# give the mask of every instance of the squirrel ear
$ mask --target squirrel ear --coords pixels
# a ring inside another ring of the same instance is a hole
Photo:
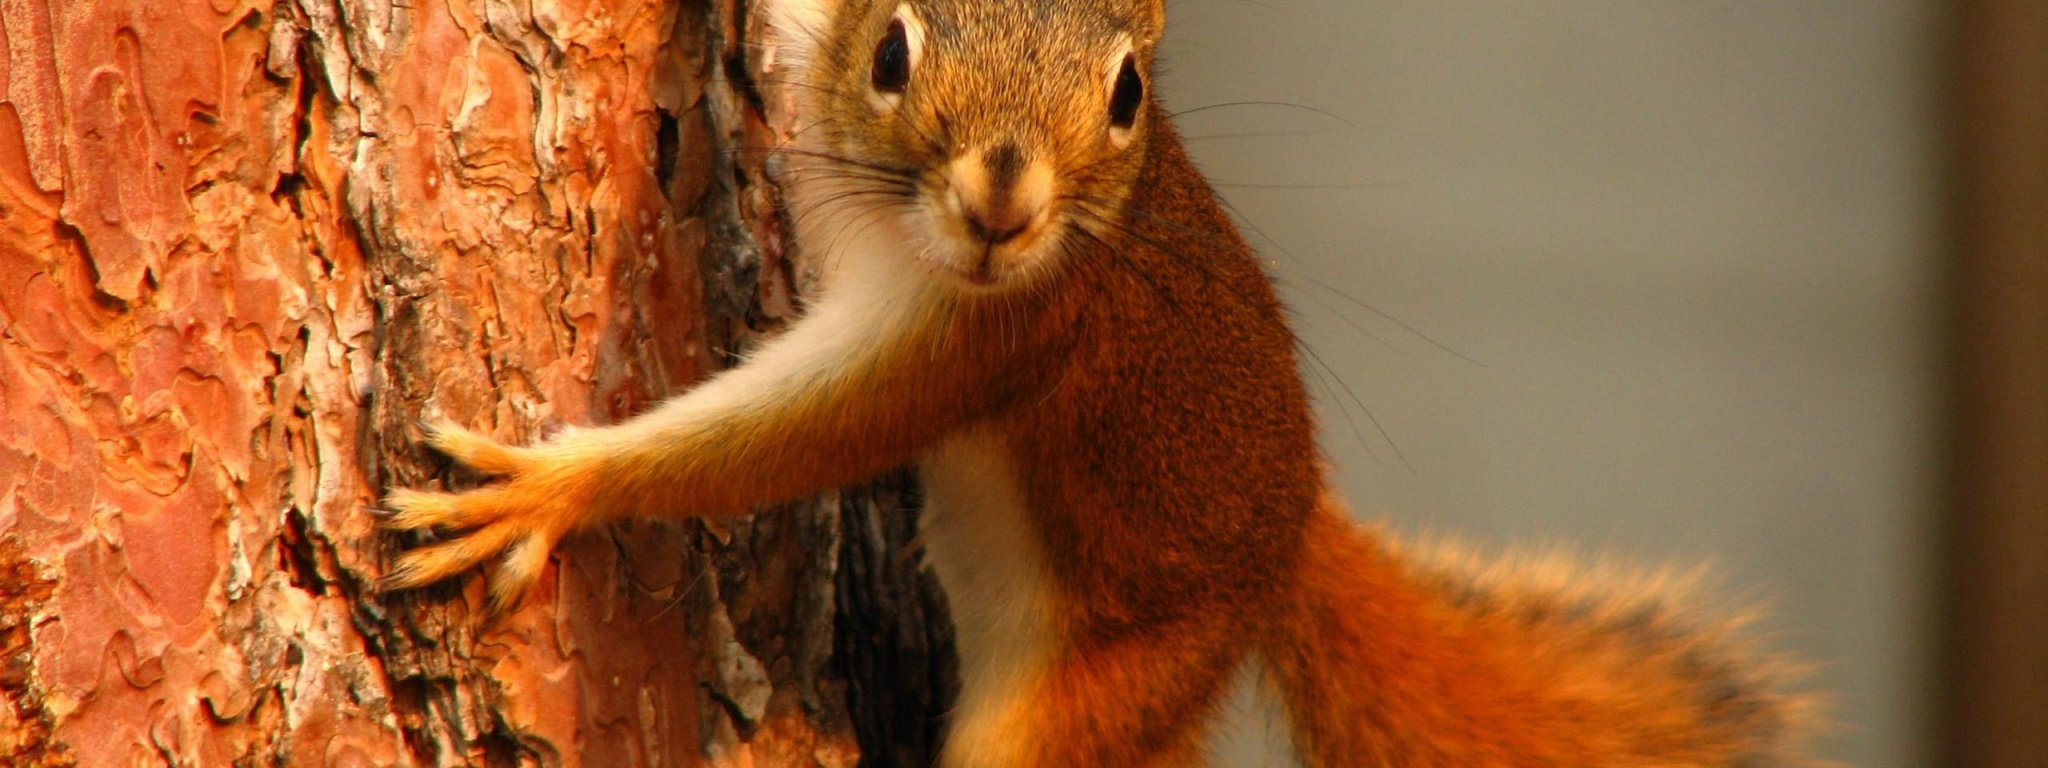
[[[1145,20],[1148,25],[1148,42],[1157,42],[1163,35],[1166,19],[1165,0],[1143,0],[1143,4],[1146,14]]]

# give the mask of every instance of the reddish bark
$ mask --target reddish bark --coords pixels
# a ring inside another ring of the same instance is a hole
[[[944,689],[944,634],[920,631],[939,606],[896,552],[909,530],[857,493],[765,512],[726,529],[695,523],[628,523],[567,541],[551,575],[512,616],[484,623],[479,580],[410,595],[378,596],[370,586],[396,544],[360,513],[386,486],[431,484],[440,465],[416,448],[415,420],[442,415],[518,440],[550,424],[616,421],[730,361],[730,351],[789,317],[796,271],[784,258],[761,151],[773,136],[746,84],[734,1],[222,0],[200,5],[149,0],[26,0],[0,9],[0,535],[0,725],[0,761],[10,765],[277,764],[852,765],[857,751],[842,658],[861,659],[856,678],[924,663],[930,689]],[[864,734],[888,734],[861,702],[879,686],[870,678],[851,687]],[[927,693],[905,705],[911,723],[944,704]],[[838,550],[846,520],[861,528],[852,555]],[[921,760],[928,733],[899,759]]]

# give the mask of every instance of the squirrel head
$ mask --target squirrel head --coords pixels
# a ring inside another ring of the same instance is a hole
[[[833,239],[854,227],[882,233],[941,278],[972,291],[1003,291],[1030,284],[1059,268],[1085,242],[1105,239],[1117,227],[1158,114],[1149,93],[1154,49],[1163,27],[1163,0],[772,0],[767,4],[774,75],[790,85],[796,110],[794,135],[785,155],[801,190],[790,195],[799,227]]]

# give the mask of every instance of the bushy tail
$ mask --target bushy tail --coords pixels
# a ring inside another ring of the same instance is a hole
[[[1731,766],[1800,765],[1788,745],[1806,717],[1806,702],[1774,693],[1787,668],[1745,653],[1732,638],[1732,622],[1717,628],[1688,625],[1669,580],[1629,579],[1552,567],[1434,568],[1452,557],[1402,557],[1344,519],[1340,509],[1325,509],[1312,526],[1295,595],[1263,648],[1294,728],[1296,744],[1310,766]]]

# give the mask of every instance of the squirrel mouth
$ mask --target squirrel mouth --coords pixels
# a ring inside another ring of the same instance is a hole
[[[917,256],[934,275],[963,288],[978,292],[998,292],[1022,282],[1038,271],[1032,266],[1048,256],[1049,242],[1058,235],[1053,229],[1056,212],[1049,209],[1037,211],[1031,219],[995,238],[983,227],[978,228],[954,206],[947,205],[951,199],[928,200],[921,220],[912,225],[923,229],[924,248],[917,249]]]
[[[983,248],[980,258],[976,261],[971,269],[962,271],[963,277],[970,283],[978,287],[986,287],[993,286],[997,281],[993,271],[993,245],[988,245]]]
[[[1028,248],[1020,248],[1024,243],[1017,240],[1001,243],[990,242],[984,239],[955,238],[950,248],[943,248],[921,254],[929,269],[935,274],[974,290],[999,290],[1019,274],[1019,259],[1028,259]]]

